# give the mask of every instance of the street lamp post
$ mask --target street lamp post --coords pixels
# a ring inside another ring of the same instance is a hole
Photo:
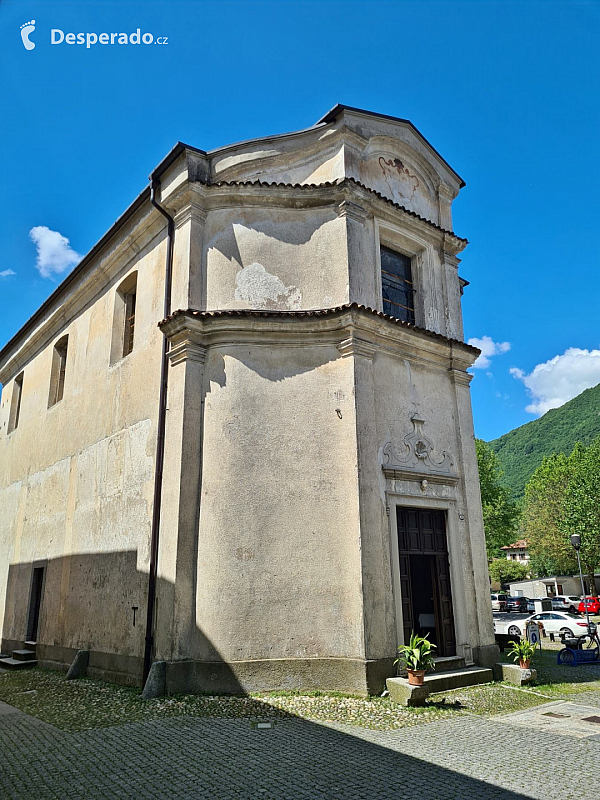
[[[570,537],[571,543],[575,550],[577,555],[578,565],[581,585],[582,595],[586,616],[588,634],[591,635],[591,631],[588,607],[582,571],[579,551],[581,546],[581,537],[579,534],[575,534]]]

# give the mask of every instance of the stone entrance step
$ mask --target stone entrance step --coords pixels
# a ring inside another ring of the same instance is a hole
[[[5,658],[0,662],[3,669],[25,669],[35,667],[37,664],[37,660],[21,660],[17,658]]]
[[[437,657],[434,659],[435,665],[435,673],[438,674],[444,672],[457,671],[466,668],[464,657],[456,656],[449,656],[447,657]]]
[[[475,685],[491,682],[494,680],[492,669],[476,667],[461,668],[463,669],[445,671],[440,673],[433,672],[425,674],[425,684],[429,689],[430,693],[440,692]]]
[[[13,659],[24,661],[32,661],[36,659],[36,654],[34,651],[27,649],[20,650],[14,650],[12,654]]]

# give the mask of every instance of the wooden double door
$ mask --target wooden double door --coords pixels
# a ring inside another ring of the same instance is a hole
[[[429,634],[429,640],[436,644],[436,656],[452,656],[456,654],[456,646],[445,513],[437,510],[396,507],[400,570],[400,585],[404,634],[404,642],[408,643],[412,630],[421,635]]]

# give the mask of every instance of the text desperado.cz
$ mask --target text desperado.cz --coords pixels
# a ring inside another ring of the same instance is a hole
[[[152,43],[168,45],[168,37],[161,36],[156,38],[150,33],[141,34],[139,27],[135,32],[130,34],[122,33],[65,33],[59,29],[51,29],[51,45],[57,45],[62,43],[82,45],[85,44],[87,48],[98,43],[102,45],[152,44]]]

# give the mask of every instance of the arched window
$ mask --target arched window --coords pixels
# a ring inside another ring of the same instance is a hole
[[[66,373],[66,369],[68,346],[68,335],[65,335],[55,343],[53,351],[49,398],[48,407],[52,407],[63,398]]]
[[[114,363],[130,354],[133,350],[135,335],[136,310],[137,270],[126,277],[117,289],[115,299],[110,364]]]

